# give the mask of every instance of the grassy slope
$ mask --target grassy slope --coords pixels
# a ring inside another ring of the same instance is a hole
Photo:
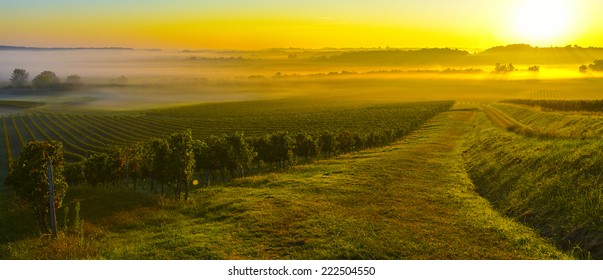
[[[403,259],[553,259],[566,257],[532,230],[498,214],[485,199],[478,196],[464,169],[461,152],[463,137],[471,128],[472,111],[450,111],[437,116],[422,128],[393,146],[366,151],[308,165],[296,166],[285,172],[260,175],[235,181],[226,186],[214,186],[194,191],[192,200],[180,206],[175,202],[141,194],[104,192],[85,189],[73,189],[65,205],[72,205],[74,199],[82,200],[82,216],[86,221],[86,241],[81,245],[72,238],[63,238],[46,248],[47,240],[34,237],[15,238],[0,246],[0,255],[5,258],[99,258],[122,259]]]
[[[504,113],[520,122],[529,126],[536,130],[537,134],[551,137],[574,138],[600,138],[603,133],[603,117],[594,114],[588,115],[581,115],[564,112],[545,112],[524,106],[505,104],[494,104],[493,106],[500,110]]]
[[[532,128],[527,126],[508,116],[503,113],[497,109],[491,106],[487,105],[483,105],[482,109],[484,112],[493,123],[498,126],[506,129],[510,131],[514,131],[518,133],[526,135],[534,133]]]
[[[601,172],[603,164],[602,141],[574,139],[543,139],[523,136],[492,127],[483,114],[477,120],[475,128],[468,138],[466,155],[467,169],[482,195],[491,200],[498,209],[514,218],[525,221],[556,241],[560,246],[570,249],[577,245],[583,249],[591,251],[591,258],[602,258],[603,234],[603,207],[601,181]],[[586,252],[579,252],[584,257],[589,257]]]

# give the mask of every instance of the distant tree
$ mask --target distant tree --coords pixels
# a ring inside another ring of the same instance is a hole
[[[588,71],[588,67],[585,65],[581,65],[579,68],[579,72],[584,73],[586,73]]]
[[[528,67],[528,71],[535,72],[539,72],[540,67],[537,65],[532,66]]]
[[[61,81],[55,73],[51,71],[44,71],[38,75],[33,79],[32,83],[36,88],[41,89],[55,89],[59,86]]]
[[[48,161],[52,166],[54,192],[53,201],[55,209],[60,208],[67,191],[68,186],[63,174],[64,163],[63,146],[61,142],[55,141],[30,141],[23,149],[19,157],[15,163],[6,181],[6,185],[10,186],[32,209],[36,215],[40,224],[44,230],[50,231],[49,222],[50,198],[49,194]]]
[[[111,85],[116,86],[125,86],[128,82],[128,81],[127,77],[126,77],[122,75],[122,76],[112,79],[111,80]]]
[[[13,86],[17,88],[25,86],[27,83],[29,78],[29,74],[26,70],[22,69],[14,69],[14,70],[11,76],[10,81]]]
[[[504,64],[496,63],[495,68],[495,72],[502,73],[507,72],[511,72],[515,70],[515,67],[511,64],[506,65]]]
[[[75,74],[73,75],[69,75],[64,82],[67,87],[72,88],[76,88],[82,86],[82,81],[80,76]]]
[[[603,60],[595,60],[593,63],[588,66],[589,69],[593,71],[603,71]]]

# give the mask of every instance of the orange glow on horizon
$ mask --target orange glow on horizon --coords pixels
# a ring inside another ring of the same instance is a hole
[[[58,7],[46,10],[34,7],[7,9],[0,13],[0,24],[7,26],[14,22],[21,22],[18,29],[6,28],[0,30],[4,45],[87,47],[115,46],[141,48],[192,49],[259,49],[277,47],[321,48],[326,47],[408,47],[412,48],[429,47],[482,48],[517,43],[525,43],[542,46],[576,44],[587,46],[602,46],[603,42],[600,26],[603,22],[592,14],[603,4],[592,0],[555,0],[551,1],[525,0],[477,2],[470,0],[463,0],[451,2],[438,0],[410,5],[407,1],[396,2],[376,0],[373,6],[359,1],[327,3],[311,1],[306,5],[288,3],[276,4],[272,7],[259,7],[247,2],[231,0],[225,2],[237,2],[238,6],[222,4],[176,0],[171,6],[156,0],[143,6],[135,2],[123,0],[130,5],[118,6],[117,1],[109,0],[104,8],[97,8],[84,2],[80,3],[76,12]]]

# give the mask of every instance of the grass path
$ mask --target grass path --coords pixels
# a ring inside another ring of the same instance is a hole
[[[82,216],[87,222],[86,233],[89,239],[83,252],[55,245],[61,255],[46,255],[52,258],[167,259],[547,259],[568,258],[547,241],[535,234],[533,230],[502,216],[492,209],[488,201],[477,195],[464,170],[461,145],[465,134],[471,129],[474,110],[453,110],[437,116],[416,132],[392,146],[351,154],[309,165],[296,166],[285,172],[260,175],[234,181],[226,186],[207,187],[193,192],[192,200],[184,205],[177,205],[169,200],[157,202],[141,201],[139,206],[133,207],[129,197],[102,193],[89,193],[84,189],[69,191],[82,201]],[[8,258],[28,258],[31,254],[44,259],[49,248],[42,252],[31,251],[32,243],[41,241],[11,243]],[[107,201],[111,201],[112,209],[107,211]]]
[[[214,258],[237,259],[506,259],[565,258],[562,254],[530,229],[500,215],[492,209],[487,201],[476,194],[473,186],[464,171],[460,147],[464,135],[471,127],[472,111],[450,111],[436,117],[421,129],[396,145],[345,156],[313,165],[298,166],[285,173],[269,174],[238,180],[225,187],[221,186],[207,188],[194,195],[196,201],[178,210],[178,215],[166,208],[150,219],[120,217],[125,222],[119,227],[132,229],[125,233],[107,236],[102,256],[112,258]],[[119,221],[120,214],[116,214],[114,221]],[[141,212],[140,217],[144,217],[149,213]]]
[[[533,134],[534,132],[532,128],[521,123],[509,116],[497,109],[491,106],[487,105],[483,105],[482,108],[484,112],[485,112],[487,116],[495,125],[499,126],[508,130],[514,131],[521,134]]]

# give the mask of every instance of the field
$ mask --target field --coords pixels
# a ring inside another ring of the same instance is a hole
[[[93,75],[96,68],[129,70],[127,79],[97,75],[78,87],[53,91],[5,86],[0,91],[2,130],[0,144],[0,259],[603,259],[602,145],[603,113],[600,109],[602,79],[596,75],[560,77],[546,71],[557,66],[544,64],[541,75],[524,70],[501,74],[482,69],[484,65],[446,65],[444,69],[409,64],[400,70],[384,62],[352,64],[354,57],[345,50],[277,50],[253,53],[196,53],[162,54],[152,59],[134,56],[125,63],[113,58],[80,71]],[[31,141],[58,140],[65,159],[56,161],[62,171],[57,180],[69,184],[58,213],[59,235],[53,239],[15,186],[46,170],[25,168],[32,160]],[[125,67],[134,60],[138,69]],[[361,52],[355,56],[371,56],[375,54]],[[487,60],[476,55],[472,60]]]
[[[533,230],[497,213],[486,200],[478,196],[463,166],[461,145],[464,135],[470,131],[472,119],[477,112],[470,108],[462,108],[439,115],[405,139],[390,146],[345,155],[313,164],[296,166],[284,171],[241,178],[224,185],[205,187],[194,191],[191,201],[184,204],[147,194],[116,190],[108,191],[86,188],[75,188],[67,199],[69,206],[79,199],[82,204],[82,216],[86,215],[85,240],[66,238],[55,244],[45,239],[26,238],[5,248],[5,256],[11,258],[27,258],[34,256],[46,258],[175,259],[486,259],[548,259],[569,258]],[[47,253],[32,248],[44,248],[50,242],[52,253]],[[112,207],[107,207],[103,202],[112,201]]]

